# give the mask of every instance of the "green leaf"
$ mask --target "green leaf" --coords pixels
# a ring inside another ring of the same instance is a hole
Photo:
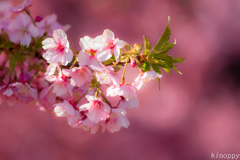
[[[168,68],[162,68],[166,71],[165,72],[169,74],[170,73],[170,69]]]
[[[153,70],[157,73],[161,74],[161,72],[158,65],[154,64],[151,65],[151,66]]]
[[[180,57],[176,58],[173,58],[173,63],[183,63],[185,62],[181,62],[186,58]]]
[[[114,72],[118,72],[122,67],[122,65],[120,64],[118,64],[114,66]]]
[[[10,41],[4,41],[0,46],[0,47],[7,48],[14,48],[14,43]]]
[[[170,15],[168,18],[168,24],[162,35],[159,40],[155,47],[154,46],[153,51],[158,50],[162,49],[161,48],[164,44],[165,43],[168,41],[169,41],[171,33],[171,31],[169,27],[170,19]]]
[[[144,72],[149,71],[150,71],[150,64],[148,62],[144,62],[143,67],[144,68],[142,68]]]
[[[21,59],[20,58],[25,54],[19,52],[15,53],[10,59],[9,62],[10,70],[14,68],[16,64],[17,61]]]
[[[160,78],[157,78],[159,83],[159,91],[160,89]]]
[[[115,61],[115,58],[113,54],[112,57],[109,59],[101,63],[105,64],[103,65],[108,65]]]

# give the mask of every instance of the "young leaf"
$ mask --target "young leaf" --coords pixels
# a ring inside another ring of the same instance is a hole
[[[122,65],[120,64],[118,64],[114,66],[114,72],[118,72],[122,67]]]
[[[146,49],[149,50],[151,49],[151,44],[147,37],[146,36],[142,36],[144,37],[144,43],[145,51]]]
[[[185,62],[181,62],[186,58],[180,57],[176,58],[173,58],[173,63],[183,63]]]
[[[9,62],[10,70],[13,69],[16,63],[24,54],[19,52],[15,53],[10,59]]]
[[[151,66],[153,70],[157,73],[161,74],[161,72],[159,68],[156,64],[152,64]]]
[[[144,72],[149,71],[150,71],[150,64],[148,62],[144,62],[143,67],[144,68],[142,68]]]
[[[171,31],[169,27],[170,19],[170,15],[168,18],[168,24],[162,35],[159,40],[155,47],[154,46],[153,51],[157,50],[161,50],[160,49],[164,44],[165,42],[169,41],[171,33]]]
[[[91,82],[90,88],[92,88],[96,86],[98,82],[96,78],[97,77],[94,77]]]

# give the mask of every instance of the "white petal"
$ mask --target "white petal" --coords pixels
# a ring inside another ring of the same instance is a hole
[[[81,47],[83,50],[87,49],[91,49],[92,47],[92,45],[93,39],[92,39],[88,36],[83,37],[85,38],[80,38],[80,42],[79,43]]]
[[[111,59],[112,53],[113,52],[109,49],[106,50],[97,52],[95,56],[95,57],[101,62],[108,60],[110,57]]]
[[[111,40],[114,40],[114,34],[111,30],[107,29],[105,31],[104,29],[103,35],[107,37]]]
[[[119,49],[116,45],[114,49],[114,54],[116,62],[118,63],[120,54],[120,47]]]
[[[55,48],[57,45],[54,40],[53,38],[46,38],[43,42],[42,40],[43,47],[41,47],[45,50],[49,49],[50,48]]]
[[[57,29],[59,30],[54,30],[53,34],[53,38],[57,41],[64,39],[68,38],[67,37],[66,33],[61,29]]]
[[[102,34],[101,36],[98,36],[93,40],[92,45],[92,49],[96,50],[104,48],[107,44],[106,36],[105,38]]]

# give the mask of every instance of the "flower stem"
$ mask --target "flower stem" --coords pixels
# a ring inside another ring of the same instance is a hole
[[[129,58],[130,57],[127,57],[124,69],[122,77],[122,79],[121,83],[124,84],[125,84],[125,76],[124,78],[125,74],[125,73],[127,65]]]
[[[109,105],[111,107],[112,107],[111,103],[108,101],[102,92],[102,91],[99,87],[97,90],[100,94],[103,99],[103,101]]]
[[[127,56],[125,56],[118,61],[120,62],[125,59],[126,59]],[[115,63],[112,67],[114,68],[118,63]]]
[[[34,25],[36,26],[35,21],[33,19],[33,17],[32,17],[28,8],[26,8],[25,11],[30,17]]]
[[[90,87],[92,88],[88,88],[90,89],[85,93],[76,101],[77,103],[90,91],[95,87]]]
[[[71,70],[77,61],[77,57],[71,66],[70,68]]]

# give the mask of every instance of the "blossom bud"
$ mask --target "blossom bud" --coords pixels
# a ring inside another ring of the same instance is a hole
[[[43,17],[44,16],[40,15],[35,18],[35,22],[41,22],[43,18]]]
[[[136,65],[136,60],[132,58],[131,59],[131,66],[134,68]]]
[[[135,53],[139,53],[141,49],[141,47],[139,43],[136,43],[134,46]]]

